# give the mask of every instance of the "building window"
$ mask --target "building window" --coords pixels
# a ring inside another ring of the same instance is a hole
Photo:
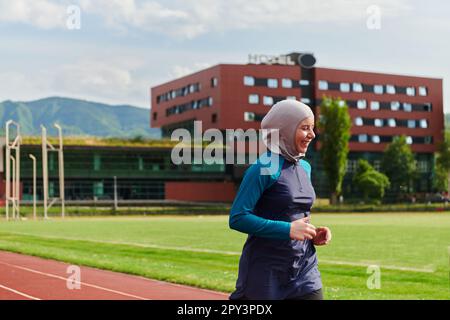
[[[370,105],[370,109],[373,110],[379,110],[380,108],[380,103],[377,101],[371,101]]]
[[[297,100],[297,97],[295,96],[287,96],[286,99],[289,100]]]
[[[277,88],[278,86],[278,80],[276,79],[267,79],[267,86],[270,88]]]
[[[282,87],[285,88],[292,88],[293,84],[292,86],[292,81],[291,79],[283,78],[282,81]]]
[[[408,120],[407,123],[407,127],[410,128],[415,128],[416,126],[416,121],[414,120]]]
[[[409,112],[413,111],[412,110],[412,104],[410,103],[403,103],[403,107],[404,111]]]
[[[319,80],[318,83],[319,90],[328,90],[328,82],[323,80]]]
[[[353,83],[353,91],[356,92],[362,92],[363,90],[362,84],[360,83]]]
[[[248,76],[244,76],[244,85],[247,86],[253,86],[255,85],[255,81],[254,77]]]
[[[340,91],[343,92],[350,92],[350,84],[348,83],[340,83]]]
[[[214,98],[210,97],[208,99],[208,106],[212,106],[213,104],[213,99]]]
[[[216,77],[212,77],[214,78],[211,78],[211,87],[217,87],[218,83],[218,79]]]
[[[406,90],[406,94],[409,96],[415,96],[415,88],[413,87],[407,87]]]
[[[358,161],[356,160],[348,160],[347,163],[347,172],[352,173],[352,172],[356,172],[356,169],[358,165]]]
[[[421,119],[419,123],[420,127],[423,128],[428,128],[428,124],[426,119]]]
[[[94,171],[99,171],[101,167],[101,158],[99,154],[94,154]]]
[[[192,83],[189,87],[189,89],[190,93],[194,93],[195,91],[195,85],[193,84]]]
[[[391,104],[391,110],[394,111],[398,111],[400,108],[400,102],[396,101],[392,101]]]
[[[374,85],[374,89],[373,89],[375,94],[383,94],[383,86],[381,85]]]
[[[49,169],[50,171],[55,170],[55,153],[53,152],[49,154],[48,157]]]
[[[340,107],[344,107],[345,105],[345,100],[339,100],[338,103],[339,108]]]
[[[363,119],[360,117],[356,117],[354,121],[355,125],[358,126],[363,126]]]
[[[377,144],[380,143],[380,137],[378,135],[375,135],[371,136],[371,138],[372,142]]]
[[[366,109],[367,105],[366,100],[358,100],[357,103],[357,108],[360,109]]]
[[[367,134],[362,134],[358,135],[358,142],[362,143],[366,143],[368,141],[368,137]]]
[[[217,121],[217,115],[215,112],[213,115],[212,113],[211,121],[212,123],[216,123]]]
[[[249,122],[250,122],[254,121],[255,117],[255,114],[252,112],[244,112],[244,121]]]
[[[413,142],[413,140],[411,136],[407,136],[406,139],[406,143],[408,144],[412,144]]]
[[[377,127],[383,127],[383,120],[381,119],[375,119],[374,121],[374,125]]]
[[[390,118],[389,120],[388,118],[388,126],[391,127],[396,127],[396,120],[394,118]]]
[[[417,89],[419,89],[418,92],[420,96],[427,96],[427,88],[423,86],[421,86]]]
[[[427,144],[432,144],[432,137],[430,136],[426,136],[424,139],[424,143]]]
[[[428,171],[428,163],[429,162],[421,160],[423,161],[417,161],[417,164],[416,162],[418,172],[423,173],[429,172]]]
[[[310,84],[309,80],[299,80],[299,85],[304,86],[308,86]]]
[[[373,168],[378,171],[380,171],[381,165],[381,160],[374,160],[373,164]]]
[[[432,108],[431,103],[425,103],[423,106],[423,110],[427,112],[431,112]]]
[[[263,104],[267,106],[272,106],[274,102],[273,97],[268,96],[264,96],[263,99]]]
[[[386,85],[386,93],[390,94],[394,94],[396,93],[395,86],[393,85]]]
[[[310,102],[311,102],[309,98],[301,98],[301,102],[306,104],[310,104]]]
[[[104,195],[104,186],[102,181],[98,182],[94,182],[93,185],[93,192],[95,197],[100,197]]]
[[[259,102],[259,96],[256,94],[250,94],[248,98],[248,102],[251,104],[258,104]]]
[[[156,121],[157,119],[157,112],[153,112],[153,120]]]

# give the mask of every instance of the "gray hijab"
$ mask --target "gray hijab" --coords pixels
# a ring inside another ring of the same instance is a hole
[[[265,139],[266,146],[273,152],[280,154],[289,161],[295,162],[303,158],[306,154],[302,153],[298,153],[295,143],[295,136],[296,130],[300,122],[309,117],[314,117],[314,114],[309,106],[296,100],[282,100],[273,105],[270,110],[263,119],[260,127],[269,131]],[[279,143],[277,143],[276,139],[270,129],[279,130]]]

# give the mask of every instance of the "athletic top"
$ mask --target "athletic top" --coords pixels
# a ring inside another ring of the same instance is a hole
[[[310,215],[310,209],[315,199],[315,193],[310,180],[311,172],[311,166],[304,160],[293,162],[286,161],[282,155],[272,154],[268,151],[247,169],[237,195],[232,206],[229,219],[230,228],[248,234],[239,263],[239,272],[235,291],[231,294],[230,299],[291,299],[300,297],[322,288],[321,278],[318,270],[316,251],[311,240],[298,241],[290,239],[290,222]],[[271,174],[261,174],[272,165]]]

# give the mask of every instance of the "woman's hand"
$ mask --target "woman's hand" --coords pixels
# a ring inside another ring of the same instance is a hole
[[[313,241],[314,245],[319,246],[326,245],[331,241],[332,235],[330,229],[327,227],[320,227],[316,228],[316,235],[313,239]]]
[[[313,225],[308,223],[309,221],[309,217],[304,217],[306,218],[299,219],[292,222],[291,221],[290,235],[291,239],[300,240],[302,241],[306,239],[310,239],[310,240],[316,237],[316,229]]]

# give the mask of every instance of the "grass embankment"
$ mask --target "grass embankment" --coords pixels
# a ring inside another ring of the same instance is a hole
[[[150,217],[102,217],[55,219],[47,221],[32,221],[0,222],[0,249],[25,253],[68,262],[135,274],[157,279],[228,292],[233,290],[237,274],[239,256],[246,236],[229,229],[226,216],[154,216]],[[333,232],[333,241],[328,247],[318,247],[318,252],[326,299],[450,299],[449,273],[450,215],[446,213],[382,214],[341,214],[313,215],[312,224],[329,226]],[[367,265],[378,265],[381,269],[381,288],[372,290],[367,287]]]

